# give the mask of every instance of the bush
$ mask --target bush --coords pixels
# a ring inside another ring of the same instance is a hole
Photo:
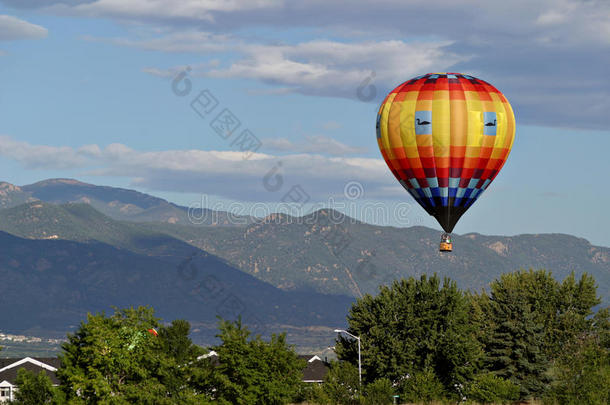
[[[563,355],[557,361],[554,369],[556,382],[546,396],[545,403],[557,403],[561,405],[572,405],[583,404],[600,405],[610,403],[610,349],[605,347],[597,335],[583,336],[580,340],[566,348]]]
[[[520,388],[516,384],[490,373],[476,375],[474,380],[467,384],[464,392],[468,400],[474,400],[485,404],[490,403],[509,403],[518,399],[519,398]]]
[[[359,381],[358,368],[347,362],[333,362],[329,371],[324,380],[323,388],[324,396],[318,400],[321,403],[327,403],[341,405],[355,405],[359,403]]]
[[[46,375],[45,371],[40,371],[37,375],[30,371],[22,368],[18,370],[16,381],[19,388],[16,392],[16,400],[12,403],[22,405],[62,404],[64,400],[62,393],[57,388],[53,387],[50,378]]]
[[[381,378],[376,380],[365,388],[365,393],[364,404],[369,405],[378,405],[391,404],[393,401],[394,390],[392,384],[390,380],[386,378]]]
[[[305,403],[310,404],[325,405],[330,403],[329,399],[325,392],[322,384],[314,383],[307,383],[302,385],[299,394],[296,399],[296,403]]]
[[[221,320],[219,326],[220,332],[217,336],[222,341],[221,345],[214,346],[213,350],[218,353],[219,366],[214,369],[212,376],[212,385],[215,390],[214,395],[218,403],[256,405],[265,404],[282,404],[292,402],[300,393],[302,385],[302,371],[306,363],[299,358],[292,347],[286,343],[285,334],[272,335],[270,341],[264,341],[259,335],[251,338],[251,333],[242,323],[240,319],[234,322]]]
[[[425,371],[415,373],[403,379],[399,385],[401,393],[401,400],[404,400],[412,402],[429,402],[435,400],[442,400],[446,395],[446,393],[443,385],[434,372],[429,369],[423,370]]]

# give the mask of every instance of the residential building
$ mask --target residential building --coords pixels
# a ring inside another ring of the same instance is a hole
[[[19,369],[25,369],[36,374],[43,371],[49,376],[54,386],[59,385],[59,381],[56,375],[56,371],[60,366],[60,360],[57,358],[40,358],[27,357],[23,358],[0,358],[0,403],[15,399],[15,393],[17,389],[16,383],[17,375]]]
[[[302,381],[306,383],[322,383],[324,379],[330,368],[329,363],[316,355],[300,355],[299,357],[307,361],[307,365],[303,371],[303,377]]]

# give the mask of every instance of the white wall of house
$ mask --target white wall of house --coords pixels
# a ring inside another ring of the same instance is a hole
[[[13,368],[18,367],[26,363],[30,363],[49,371],[56,372],[57,370],[56,368],[47,364],[34,359],[29,357],[24,358],[16,361],[2,368],[0,368],[0,372]],[[5,380],[0,382],[0,403],[10,401],[15,399],[15,393],[18,387]]]
[[[14,386],[7,381],[4,381],[0,382],[0,403],[3,402],[9,401],[14,399]]]

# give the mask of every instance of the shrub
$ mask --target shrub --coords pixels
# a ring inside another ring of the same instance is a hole
[[[610,348],[604,346],[597,335],[583,336],[579,341],[567,347],[564,353],[557,361],[554,369],[556,382],[546,396],[545,403],[557,403],[561,405],[572,405],[583,404],[600,405],[610,403]]]
[[[16,400],[12,403],[22,405],[63,404],[63,396],[57,388],[53,387],[50,378],[46,375],[45,371],[41,371],[37,374],[25,369],[19,369],[17,375],[17,384],[19,388],[16,392]]]
[[[329,371],[324,380],[323,389],[325,398],[321,398],[331,404],[350,405],[355,405],[359,403],[359,383],[358,368],[347,362],[333,362]]]
[[[518,399],[519,397],[520,389],[516,384],[490,373],[476,375],[473,380],[466,385],[464,393],[468,399],[480,402],[485,404],[490,403],[509,403]]]
[[[307,383],[302,385],[300,392],[296,399],[298,403],[303,403],[321,405],[325,405],[330,403],[329,399],[325,392],[322,384],[314,383]]]
[[[392,384],[390,380],[386,378],[380,378],[369,384],[365,389],[365,393],[364,404],[369,405],[378,405],[391,404],[393,401],[394,390]]]
[[[425,371],[415,373],[402,380],[399,386],[402,394],[400,399],[412,402],[429,402],[435,400],[441,400],[445,398],[446,393],[443,385],[434,372],[429,369],[423,370]]]

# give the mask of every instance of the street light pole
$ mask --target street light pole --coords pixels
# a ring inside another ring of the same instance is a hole
[[[359,382],[360,388],[361,390],[362,383],[362,379],[361,360],[361,341],[359,337],[357,338],[358,346],[358,354],[359,372]]]
[[[362,380],[361,359],[361,340],[359,336],[356,336],[350,333],[345,330],[337,329],[334,330],[335,333],[344,333],[357,340],[358,344],[358,364],[359,376],[359,380],[360,390],[361,388],[362,384]]]

